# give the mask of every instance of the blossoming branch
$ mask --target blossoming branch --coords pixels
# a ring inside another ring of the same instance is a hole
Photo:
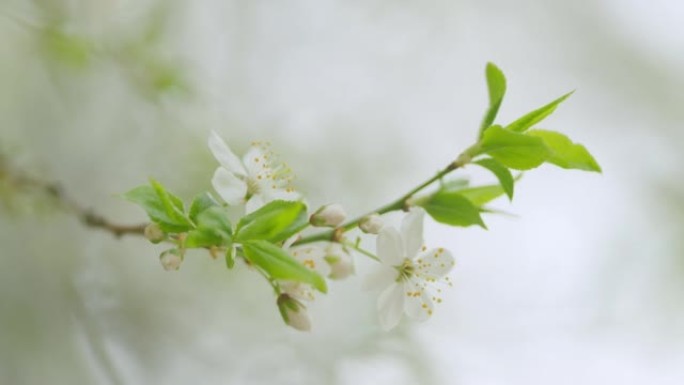
[[[375,270],[368,274],[364,286],[379,293],[377,304],[379,325],[386,330],[394,329],[404,314],[419,321],[429,318],[442,299],[442,288],[452,286],[448,276],[455,264],[451,252],[441,247],[429,248],[423,244],[423,224],[426,214],[433,220],[442,224],[459,227],[476,225],[486,228],[481,214],[491,212],[487,204],[504,194],[512,200],[517,179],[512,171],[527,171],[546,163],[566,169],[600,172],[600,167],[584,146],[574,143],[561,133],[533,128],[552,113],[570,94],[565,95],[505,125],[494,123],[506,91],[506,80],[500,69],[490,63],[485,71],[489,94],[489,103],[475,142],[458,155],[439,172],[395,200],[350,220],[339,203],[324,204],[311,212],[304,195],[294,190],[292,172],[264,143],[254,142],[240,159],[217,132],[210,133],[208,145],[219,165],[211,179],[216,195],[204,191],[195,197],[187,209],[182,201],[153,178],[150,184],[138,187],[125,194],[125,198],[141,206],[152,220],[143,233],[153,243],[167,242],[171,247],[159,256],[163,267],[168,270],[179,270],[188,249],[205,249],[214,258],[224,257],[227,268],[232,269],[236,263],[246,264],[262,277],[273,290],[275,302],[285,323],[299,331],[312,328],[306,304],[315,299],[317,293],[327,293],[327,280],[340,280],[356,273],[354,259],[365,256],[379,263]],[[479,166],[491,172],[496,179],[495,185],[471,186],[462,179],[453,179],[450,175],[468,165]],[[399,229],[384,224],[383,215],[395,211],[406,212]],[[375,245],[362,244],[354,231],[375,235]]]

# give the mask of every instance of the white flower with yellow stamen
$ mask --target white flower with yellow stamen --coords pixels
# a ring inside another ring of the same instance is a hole
[[[432,315],[435,302],[442,302],[432,291],[441,292],[440,288],[432,287],[442,282],[450,285],[447,275],[456,264],[450,252],[442,248],[428,250],[423,245],[423,224],[424,210],[414,207],[403,219],[401,232],[393,227],[384,227],[380,232],[377,239],[377,252],[381,265],[375,272],[368,276],[364,286],[369,289],[383,289],[377,303],[381,327],[385,330],[390,330],[398,324],[403,313],[419,321],[425,320]]]
[[[254,142],[241,160],[234,154],[225,142],[216,132],[212,131],[209,138],[208,144],[211,151],[220,164],[213,176],[211,184],[224,201],[230,205],[236,205],[245,204],[247,213],[254,211],[269,202],[277,199],[290,200],[297,200],[301,197],[291,187],[293,177],[290,169],[282,163],[276,160],[266,144]]]
[[[303,246],[290,248],[291,240],[287,240],[283,246],[289,252],[292,257],[305,266],[324,277],[329,275],[331,270],[329,264],[325,259],[326,253],[323,248],[316,246]],[[283,281],[279,283],[282,291],[299,300],[303,300],[310,301],[314,300],[314,291],[310,285],[301,282]]]

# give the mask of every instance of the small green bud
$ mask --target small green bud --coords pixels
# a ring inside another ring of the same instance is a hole
[[[285,323],[295,329],[302,331],[310,331],[311,327],[311,322],[305,307],[301,302],[286,294],[281,294],[276,301],[281,315]]]
[[[344,221],[346,217],[346,213],[343,208],[340,204],[333,204],[325,205],[320,208],[310,217],[310,221],[311,225],[318,227],[336,227]]]
[[[170,249],[165,251],[160,254],[160,261],[163,267],[167,271],[175,271],[179,270],[179,268],[184,258],[184,254],[180,250],[176,249]]]
[[[161,242],[166,239],[166,235],[161,229],[158,224],[154,223],[150,223],[150,224],[146,226],[144,230],[144,234],[145,238],[149,240],[152,243],[157,244]]]
[[[374,213],[374,214],[363,217],[359,223],[359,227],[364,233],[373,234],[378,234],[382,228],[384,224],[379,215]]]

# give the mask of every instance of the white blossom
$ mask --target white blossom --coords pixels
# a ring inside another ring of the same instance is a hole
[[[346,278],[354,273],[355,269],[353,259],[348,250],[339,243],[333,242],[325,249],[325,259],[330,268],[329,278],[337,280]]]
[[[374,273],[368,276],[364,286],[369,289],[382,289],[377,304],[381,327],[385,330],[389,330],[396,326],[405,312],[410,317],[421,321],[430,317],[433,312],[434,304],[441,302],[439,284],[452,285],[446,276],[454,266],[454,260],[450,252],[442,248],[428,250],[423,244],[423,224],[424,210],[415,207],[404,217],[400,231],[393,227],[384,227],[380,232],[377,239],[377,253],[381,264]]]
[[[241,161],[232,151],[225,142],[216,132],[212,131],[209,138],[208,145],[214,156],[220,164],[211,180],[214,188],[224,201],[230,205],[246,204],[246,212],[251,212],[271,201],[279,199],[288,200],[296,200],[300,197],[291,186],[293,177],[290,169],[284,164],[278,161],[272,152],[268,149],[268,145],[260,142],[253,142]]]

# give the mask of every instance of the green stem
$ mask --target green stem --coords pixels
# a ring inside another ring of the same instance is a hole
[[[305,237],[295,242],[294,245],[298,245],[322,241],[334,241],[335,235],[338,231],[346,232],[356,228],[362,219],[369,215],[376,214],[381,215],[389,212],[407,209],[409,199],[419,192],[442,178],[449,173],[464,166],[470,162],[470,156],[464,152],[453,162],[440,171],[435,175],[403,195],[401,197],[390,203],[347,222],[340,226],[339,228],[322,232]]]
[[[379,262],[380,261],[378,257],[374,254],[360,247],[356,244],[348,241],[343,241],[342,243],[346,246],[351,248],[359,252],[360,253],[365,255],[374,260]]]

